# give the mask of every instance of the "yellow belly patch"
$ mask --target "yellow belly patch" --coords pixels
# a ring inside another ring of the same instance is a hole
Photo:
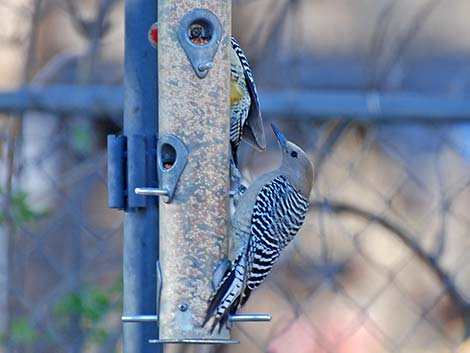
[[[231,80],[231,84],[230,101],[231,105],[235,104],[237,102],[241,99],[243,95],[243,91],[237,83],[236,81]]]

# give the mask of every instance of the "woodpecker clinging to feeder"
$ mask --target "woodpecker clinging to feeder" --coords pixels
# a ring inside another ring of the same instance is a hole
[[[266,146],[264,131],[259,102],[258,95],[254,79],[247,58],[235,38],[231,35],[231,66],[230,101],[231,106],[230,115],[230,132],[231,152],[232,156],[231,163],[231,169],[232,179],[236,181],[238,192],[240,189],[240,183],[241,175],[238,170],[237,151],[242,139],[259,150],[264,150]],[[195,44],[203,44],[209,41],[209,37],[202,25],[193,25],[189,33],[191,41]]]
[[[259,150],[264,150],[266,146],[264,131],[257,90],[251,69],[244,53],[235,38],[231,35],[231,66],[230,101],[231,106],[230,115],[230,141],[232,158],[231,161],[231,171],[232,177],[236,182],[239,189],[240,183],[241,176],[237,168],[237,151],[242,139]],[[211,37],[207,28],[199,24],[193,24],[188,34],[191,42],[197,45],[203,45],[210,41]],[[148,35],[150,43],[156,48],[158,44],[158,27],[156,22],[151,27]]]
[[[243,51],[234,37],[232,35],[231,40],[232,49],[231,56],[231,89],[230,93],[231,113],[231,121],[230,138],[233,158],[236,165],[236,153],[242,139],[256,148],[260,150],[264,150],[266,146],[264,131],[257,91],[253,76],[247,59]]]
[[[245,188],[241,186],[241,175],[237,167],[238,163],[237,152],[242,139],[259,150],[264,150],[266,146],[264,131],[259,102],[256,86],[248,61],[243,51],[234,37],[232,35],[231,40],[232,49],[231,52],[231,76],[230,93],[231,115],[230,135],[231,149],[231,180],[235,182],[235,190],[234,194],[238,199],[238,194]]]
[[[259,286],[268,274],[282,251],[294,237],[302,225],[306,216],[309,203],[308,199],[312,188],[313,178],[313,166],[306,153],[300,148],[286,139],[279,129],[271,125],[281,147],[282,161],[279,168],[261,176],[251,184],[245,192],[241,195],[231,223],[231,236],[247,239],[239,250],[238,255],[233,265],[229,267],[211,298],[203,326],[212,318],[212,332],[219,323],[219,331],[227,321],[230,314],[234,314],[238,308],[246,302],[250,295],[252,290]]]

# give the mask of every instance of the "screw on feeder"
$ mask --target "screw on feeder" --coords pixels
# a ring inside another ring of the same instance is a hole
[[[198,67],[199,70],[202,71],[207,71],[213,68],[214,66],[213,62],[208,62],[206,63],[200,64]]]
[[[181,312],[185,312],[188,308],[188,304],[186,303],[182,303],[178,305],[178,308]]]

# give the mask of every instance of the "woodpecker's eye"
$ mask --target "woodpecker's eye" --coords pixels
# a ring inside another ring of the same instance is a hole
[[[295,151],[293,151],[290,153],[291,157],[296,158],[298,157],[298,153]]]

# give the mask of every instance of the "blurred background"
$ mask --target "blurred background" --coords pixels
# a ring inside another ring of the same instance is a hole
[[[245,146],[241,151],[242,172],[249,181],[277,164],[277,148],[268,124],[272,121],[312,156],[316,170],[312,204],[306,223],[265,284],[252,296],[243,313],[273,313],[272,324],[236,324],[232,333],[242,344],[217,348],[218,352],[320,353],[381,352],[470,352],[470,115],[470,3],[466,0],[237,0],[233,2],[233,31],[249,58],[261,96],[269,148],[263,155]],[[106,174],[106,135],[121,132],[124,37],[124,3],[120,0],[0,0],[0,270],[0,352],[121,352],[122,271],[122,212],[107,209]],[[65,105],[56,95],[62,88],[87,88],[91,95],[71,94]]]

